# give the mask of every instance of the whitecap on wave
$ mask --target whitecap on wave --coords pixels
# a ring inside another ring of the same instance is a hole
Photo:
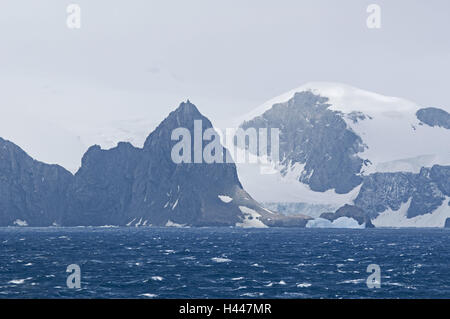
[[[232,261],[231,259],[219,257],[215,257],[211,258],[211,260],[217,263],[227,263]]]
[[[340,284],[357,284],[365,282],[365,279],[354,279],[352,280],[347,280],[337,283]]]
[[[153,276],[150,278],[154,281],[162,281],[164,278],[160,276]]]
[[[230,279],[233,281],[237,281],[242,280],[245,278],[243,277],[237,277]]]
[[[256,297],[260,297],[264,295],[265,294],[260,292],[256,292],[254,293],[245,293],[240,295],[243,297],[251,297],[249,298]]]
[[[14,279],[8,282],[10,284],[16,284],[14,285],[23,284],[26,282],[24,281],[30,280],[33,278],[31,277],[27,277],[29,278],[21,279]]]

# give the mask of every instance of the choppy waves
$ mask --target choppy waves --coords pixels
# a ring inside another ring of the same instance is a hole
[[[180,229],[155,228],[145,229],[103,228],[33,228],[23,229],[1,228],[0,233],[0,298],[225,298],[448,298],[450,294],[450,276],[448,269],[450,262],[450,231],[441,229],[429,230],[407,230],[277,229],[230,229],[226,228]],[[81,269],[81,289],[69,289],[66,285],[67,276],[66,269],[69,264],[78,264]],[[366,270],[369,264],[378,264],[381,269],[381,289],[369,289],[365,283],[369,274]]]

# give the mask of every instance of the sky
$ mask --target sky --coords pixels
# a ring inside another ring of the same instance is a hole
[[[139,0],[125,1],[107,0],[1,0],[0,8],[0,136],[12,140],[31,155],[42,161],[62,164],[73,171],[79,166],[82,154],[94,142],[110,148],[119,140],[130,140],[138,146],[153,128],[184,100],[189,99],[218,127],[227,127],[231,121],[275,96],[312,81],[340,82],[385,95],[405,98],[424,106],[450,105],[449,89],[450,59],[450,2],[446,0],[398,0],[394,1],[336,0],[245,0],[164,0],[159,1]],[[381,29],[369,29],[366,24],[368,4],[381,5]],[[81,9],[81,29],[67,28],[67,5],[77,3]]]

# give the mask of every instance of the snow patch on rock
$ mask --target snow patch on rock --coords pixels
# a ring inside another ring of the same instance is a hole
[[[173,227],[182,228],[187,226],[184,224],[178,224],[174,222],[173,222],[170,220],[168,220],[165,226],[168,227]]]
[[[259,164],[247,164],[237,163],[236,165],[240,181],[245,189],[252,195],[255,200],[262,202],[306,203],[318,205],[325,205],[329,206],[335,210],[344,205],[352,202],[357,196],[361,186],[356,187],[350,192],[346,194],[338,194],[333,190],[329,190],[325,192],[316,192],[310,189],[309,185],[299,182],[298,178],[302,174],[304,165],[297,163],[287,168],[287,172],[283,175],[281,172],[282,167],[276,167],[276,174],[265,174],[261,172]]]
[[[237,228],[238,227],[247,228],[267,228],[268,226],[263,223],[259,218],[262,216],[254,210],[245,206],[239,206],[239,208],[244,215],[244,220],[240,223],[236,223]]]
[[[22,227],[24,227],[28,226],[28,224],[26,220],[23,220],[17,219],[14,221],[14,225]]]
[[[446,219],[450,217],[450,205],[449,207],[450,197],[446,197],[442,205],[433,212],[428,214],[420,215],[412,218],[408,218],[407,215],[408,210],[411,204],[411,199],[401,205],[401,207],[396,211],[389,209],[378,215],[376,219],[372,220],[373,225],[376,227],[402,227],[421,228],[430,227],[444,228]]]
[[[218,195],[219,199],[223,202],[226,203],[230,203],[233,199],[231,197],[224,195]]]

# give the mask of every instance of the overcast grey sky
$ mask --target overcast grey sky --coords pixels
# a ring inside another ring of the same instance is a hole
[[[137,0],[124,1],[104,0],[1,0],[0,5],[0,109],[4,115],[10,112],[21,112],[31,117],[83,122],[87,125],[125,118],[141,118],[157,123],[183,100],[190,98],[216,125],[226,125],[227,121],[249,111],[270,98],[310,81],[326,81],[341,82],[386,95],[404,97],[425,106],[450,105],[449,91],[450,59],[450,2],[446,0],[399,0],[393,1],[337,0],[271,0],[164,0],[159,1]],[[366,7],[372,3],[380,4],[382,11],[382,29],[376,30],[366,28]],[[81,29],[73,30],[66,27],[66,6],[77,2],[81,7]]]

